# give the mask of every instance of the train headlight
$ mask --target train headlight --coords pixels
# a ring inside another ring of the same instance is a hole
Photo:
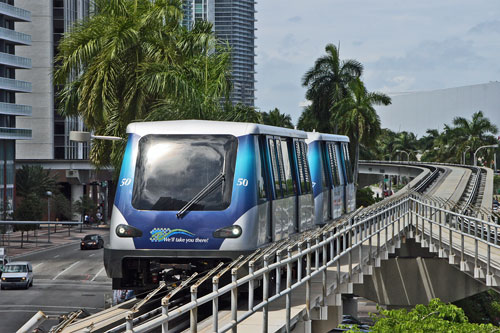
[[[142,237],[142,231],[139,229],[131,226],[129,225],[121,224],[117,226],[116,230],[116,234],[120,237]]]
[[[216,238],[237,238],[241,236],[242,232],[242,231],[241,227],[237,225],[233,225],[233,226],[224,227],[217,230],[213,233],[213,237]]]

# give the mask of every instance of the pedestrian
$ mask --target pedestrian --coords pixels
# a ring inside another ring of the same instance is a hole
[[[84,220],[85,224],[88,224],[89,222],[89,216],[86,214],[85,213]]]

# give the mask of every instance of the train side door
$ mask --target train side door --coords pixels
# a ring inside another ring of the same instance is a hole
[[[261,135],[255,138],[256,142],[256,156],[258,156],[258,160],[256,164],[257,185],[258,193],[259,235],[258,236],[259,246],[273,241],[273,237],[272,216],[271,212],[274,193],[273,184],[271,180],[271,163],[269,157],[269,153],[265,136]]]
[[[353,176],[353,172],[349,154],[348,144],[344,142],[340,144],[345,168],[346,188],[346,211],[347,213],[351,212],[355,210],[355,188]]]
[[[339,218],[343,214],[344,210],[344,197],[343,178],[341,175],[341,170],[339,166],[339,162],[338,148],[336,142],[328,142],[327,147],[330,170],[332,182],[331,193],[332,191],[332,215],[334,219]]]
[[[297,205],[298,203],[299,229],[300,232],[312,228],[314,225],[314,205],[313,188],[314,184],[312,184],[307,156],[307,146],[304,141],[294,139],[293,143],[294,153],[297,163],[297,172],[298,196]]]
[[[287,141],[279,137],[267,136],[267,145],[271,167],[271,175],[274,193],[273,201],[271,207],[271,216],[273,235],[273,241],[279,240],[288,237],[297,227],[296,193],[295,195],[296,188],[293,183],[292,170],[292,166],[290,162],[290,155]]]

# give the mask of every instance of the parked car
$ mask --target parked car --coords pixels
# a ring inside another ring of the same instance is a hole
[[[82,239],[80,244],[81,250],[87,249],[90,248],[96,249],[103,248],[104,246],[104,242],[103,238],[99,235],[95,234],[91,235],[87,235]]]
[[[359,331],[362,332],[370,332],[370,326],[364,323],[363,323],[358,319],[353,316],[349,315],[343,315],[341,324],[342,326],[329,331],[329,333],[342,332],[346,332],[356,325]]]
[[[5,289],[8,287],[21,287],[27,289],[33,285],[33,271],[31,263],[26,261],[13,261],[5,265],[1,279],[1,290]]]

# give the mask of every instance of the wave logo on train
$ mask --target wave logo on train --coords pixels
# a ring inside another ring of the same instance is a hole
[[[195,234],[192,233],[187,230],[181,229],[159,228],[155,228],[150,231],[151,235],[150,240],[153,242],[167,242],[180,241],[180,239],[186,239],[184,238],[172,237],[174,236],[181,235],[191,237],[195,237]]]

